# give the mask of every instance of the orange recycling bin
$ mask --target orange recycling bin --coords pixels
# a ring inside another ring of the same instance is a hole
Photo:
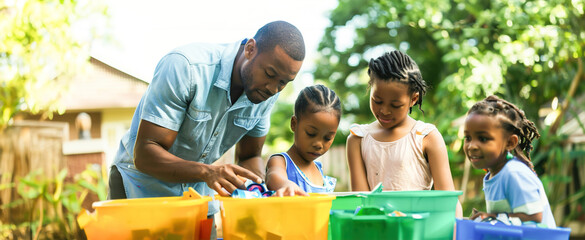
[[[209,229],[202,229],[202,226],[210,226],[207,222],[208,202],[212,199],[209,197],[202,197],[191,188],[189,192],[185,192],[183,197],[165,197],[130,199],[113,200],[103,201],[93,203],[94,212],[90,213],[86,210],[82,211],[78,216],[78,222],[81,228],[84,229],[89,240],[112,239],[171,239],[175,240],[198,239],[207,235],[207,240],[209,237]]]

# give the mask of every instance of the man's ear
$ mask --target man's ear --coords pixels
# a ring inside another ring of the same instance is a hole
[[[291,118],[290,126],[292,131],[295,132],[296,130],[297,120],[296,116],[293,115]]]
[[[248,60],[253,58],[257,52],[258,49],[257,48],[255,40],[253,38],[249,38],[244,47],[244,52],[245,56]]]
[[[418,102],[419,98],[419,92],[416,92],[412,94],[411,98],[410,107],[412,107]]]
[[[515,149],[519,142],[519,138],[518,135],[514,134],[511,134],[508,138],[506,144],[506,149],[510,151],[514,149]]]

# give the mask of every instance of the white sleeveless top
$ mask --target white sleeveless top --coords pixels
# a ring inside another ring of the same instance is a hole
[[[433,183],[430,167],[424,156],[423,149],[423,138],[436,128],[433,124],[425,123],[418,120],[411,131],[403,137],[393,142],[381,142],[373,138],[368,130],[369,126],[367,124],[363,125],[353,124],[350,128],[350,132],[354,135],[362,137],[361,146],[361,152],[362,158],[365,164],[367,179],[370,188],[374,187],[381,181],[383,185],[383,190],[399,191],[402,190],[430,190]]]

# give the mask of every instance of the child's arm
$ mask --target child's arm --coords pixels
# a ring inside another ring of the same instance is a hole
[[[496,218],[497,217],[496,214],[490,214],[485,212],[477,211],[474,207],[472,214],[469,218],[470,220],[474,220],[479,217],[482,220],[488,217],[492,217]]]
[[[289,180],[286,171],[286,160],[281,156],[276,155],[269,158],[267,165],[266,184],[268,189],[276,191],[274,195],[279,197],[286,196],[292,196],[296,195],[307,196],[309,195],[301,189],[298,185],[293,182]]]
[[[523,222],[531,221],[538,222],[538,223],[542,222],[542,212],[541,212],[530,215],[523,213],[508,213],[508,217],[517,217]],[[491,217],[495,217],[498,215],[494,214],[491,214],[483,212],[476,212],[469,218],[472,220],[476,219],[474,218],[480,217],[480,219],[486,219],[484,218],[491,216]]]
[[[520,218],[522,222],[531,221],[532,221],[540,223],[542,222],[542,217],[543,213],[541,212],[540,212],[533,214],[529,215],[524,213],[508,213],[508,216],[511,217],[516,217]]]
[[[442,136],[438,130],[432,130],[423,140],[423,147],[425,154],[430,166],[430,168],[434,182],[434,190],[441,190],[454,191],[455,189],[452,176],[450,170],[447,151],[444,140]],[[463,217],[462,208],[459,200],[456,207],[456,217],[461,218]]]
[[[354,191],[371,191],[366,177],[366,172],[364,162],[361,155],[361,137],[350,134],[347,140],[346,146],[347,152],[347,159],[350,172],[351,190]]]

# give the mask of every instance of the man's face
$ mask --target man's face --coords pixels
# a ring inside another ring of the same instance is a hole
[[[250,101],[256,104],[264,101],[280,91],[291,81],[293,81],[301,67],[303,61],[297,61],[291,58],[280,46],[276,46],[273,50],[267,50],[259,54],[255,51],[247,62],[242,67],[240,76],[244,89],[244,91]]]

